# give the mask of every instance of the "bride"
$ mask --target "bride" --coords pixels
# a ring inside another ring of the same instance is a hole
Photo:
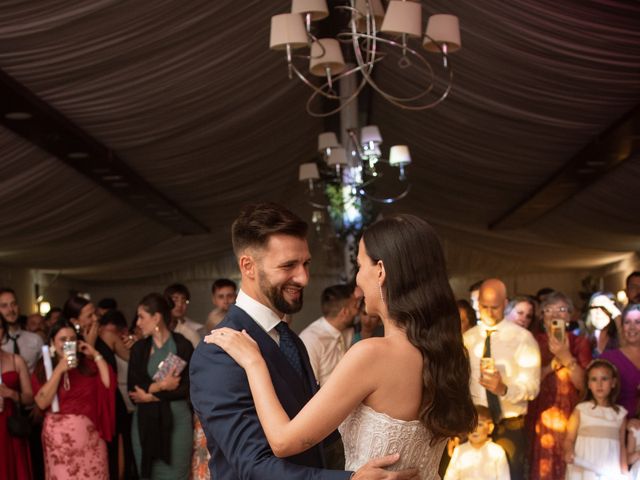
[[[463,344],[457,308],[447,277],[443,253],[435,233],[426,222],[412,215],[399,215],[378,221],[365,231],[359,244],[357,284],[363,290],[368,314],[381,316],[386,336],[366,339],[351,347],[331,375],[328,381],[294,418],[288,417],[276,396],[266,364],[257,345],[246,333],[227,328],[216,329],[204,340],[222,347],[246,371],[258,416],[270,446],[276,456],[287,457],[306,450],[321,441],[339,427],[345,447],[346,469],[355,471],[372,458],[399,452],[401,460],[392,466],[394,470],[417,467],[423,479],[438,479],[438,465],[446,439],[474,429],[476,417],[469,390],[470,366]]]

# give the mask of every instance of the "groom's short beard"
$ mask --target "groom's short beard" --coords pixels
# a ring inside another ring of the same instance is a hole
[[[293,286],[299,288],[300,286],[294,283],[288,283],[281,286],[270,284],[267,279],[263,271],[259,271],[259,287],[262,292],[269,300],[274,308],[278,311],[285,314],[293,314],[298,312],[302,309],[303,303],[303,291],[301,287],[299,299],[291,303],[286,300],[283,295],[282,290],[288,286]]]

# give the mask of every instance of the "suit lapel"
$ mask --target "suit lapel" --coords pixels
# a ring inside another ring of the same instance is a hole
[[[277,394],[286,410],[290,410],[293,405],[287,408],[285,399],[282,394],[286,392],[294,397],[298,404],[294,412],[288,411],[289,416],[294,416],[309,400],[313,392],[309,385],[314,384],[300,377],[284,356],[276,342],[245,312],[241,308],[233,307],[235,320],[257,343],[267,364]],[[303,350],[303,364],[308,373],[310,366],[305,350]],[[302,343],[296,336],[296,342]]]

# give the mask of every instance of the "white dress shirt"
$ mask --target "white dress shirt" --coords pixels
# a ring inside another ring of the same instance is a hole
[[[9,333],[12,336],[18,335],[17,342],[20,351],[20,355],[26,362],[29,372],[32,373],[38,360],[40,359],[42,352],[43,340],[39,335],[31,332],[20,329],[15,333],[5,332],[5,342],[1,345],[2,350],[8,353],[14,353],[14,342],[9,337]]]
[[[475,404],[487,406],[486,390],[480,384],[480,360],[483,354],[487,329],[493,330],[491,337],[491,355],[494,359],[495,365],[508,389],[504,396],[499,396],[503,418],[512,418],[526,414],[528,401],[533,400],[538,394],[540,386],[540,354],[538,344],[531,333],[527,330],[509,321],[503,320],[496,325],[488,328],[482,321],[463,334],[464,344],[468,350],[471,367],[470,390]]]
[[[311,365],[317,380],[320,386],[324,385],[338,363],[343,357],[352,342],[354,332],[354,328],[348,328],[341,332],[329,323],[325,317],[321,317],[309,325],[300,334],[300,338],[304,343],[309,354]]]
[[[478,449],[467,442],[456,447],[453,454],[445,475],[443,480],[510,480],[510,474],[507,460],[505,452],[503,448],[492,441],[488,441]]]
[[[199,332],[198,332],[191,327],[190,324],[185,321],[178,321],[176,326],[173,331],[184,336],[193,345],[194,349],[196,348],[202,338]],[[195,322],[188,320],[192,323],[196,323]]]
[[[243,310],[279,345],[279,335],[274,327],[283,320],[272,310],[268,307],[262,304],[248,295],[240,288],[235,305]]]

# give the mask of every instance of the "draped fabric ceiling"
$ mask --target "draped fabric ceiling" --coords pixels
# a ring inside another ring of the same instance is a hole
[[[210,234],[182,237],[137,211],[63,163],[8,130],[0,130],[0,260],[2,264],[52,270],[81,280],[138,278],[230,256],[229,225],[243,204],[255,200],[274,200],[308,216],[302,187],[297,180],[297,166],[314,157],[317,134],[323,131],[323,121],[309,117],[303,108],[309,91],[300,82],[287,80],[283,55],[268,51],[269,16],[287,11],[290,1],[162,0],[129,2],[110,0],[42,0],[35,2],[8,0],[0,5],[0,68],[114,151],[147,181],[209,228]],[[449,99],[433,110],[407,113],[373,95],[368,121],[379,125],[387,146],[398,143],[410,144],[414,162],[408,171],[414,185],[409,197],[384,211],[410,211],[430,220],[442,234],[453,273],[489,267],[530,269],[594,267],[616,261],[640,249],[640,224],[636,211],[640,158],[638,154],[534,223],[514,230],[489,230],[488,225],[530,195],[591,140],[640,102],[640,3],[627,1],[485,0],[432,0],[423,3],[423,13],[452,13],[460,17],[463,47],[454,57],[455,84]],[[383,84],[402,86],[412,81],[392,66],[380,65],[376,78]]]

